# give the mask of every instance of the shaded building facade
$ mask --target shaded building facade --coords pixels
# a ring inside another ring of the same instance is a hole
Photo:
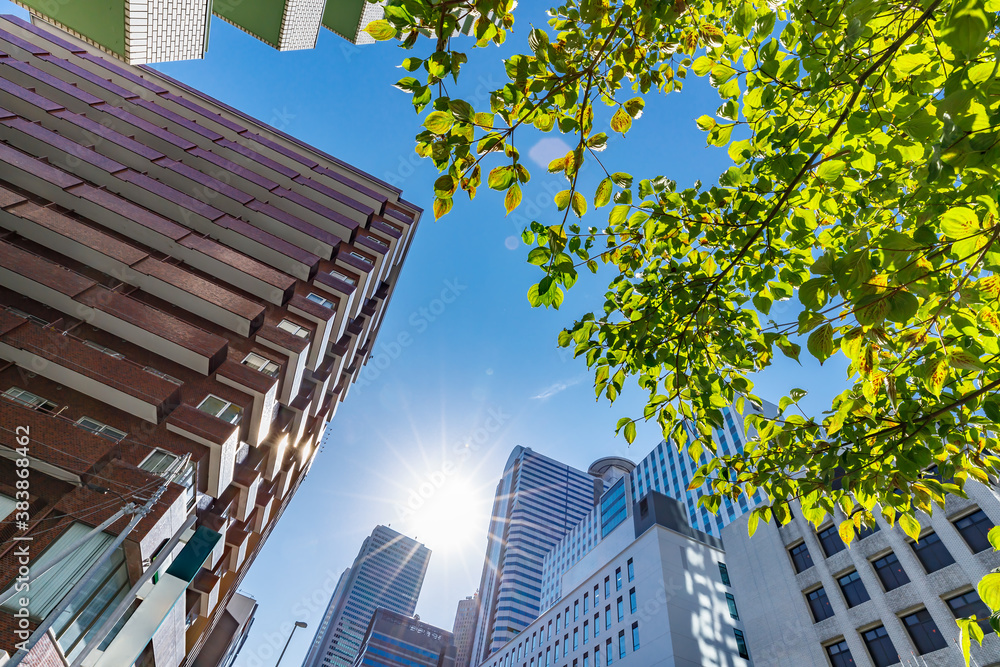
[[[380,608],[375,611],[363,638],[361,649],[352,667],[454,667],[456,651],[451,633],[408,616]]]
[[[458,602],[452,633],[456,649],[455,662],[457,667],[469,667],[475,634],[478,609],[478,592]]]

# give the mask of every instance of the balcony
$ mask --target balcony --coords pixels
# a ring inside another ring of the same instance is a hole
[[[218,498],[231,482],[233,477],[236,451],[239,445],[239,428],[235,425],[201,410],[191,405],[184,404],[176,408],[166,421],[166,426],[169,431],[176,433],[210,449],[207,493],[211,496]]]

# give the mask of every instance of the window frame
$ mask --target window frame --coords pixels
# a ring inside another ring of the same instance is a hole
[[[870,594],[868,594],[865,584],[857,570],[853,570],[840,575],[836,578],[847,607],[852,608],[863,604],[871,599]],[[853,596],[848,593],[849,590],[858,598],[856,602],[852,600]],[[845,579],[851,579],[845,585],[844,581]],[[860,594],[857,593],[860,589]]]
[[[825,586],[820,586],[804,593],[807,603],[814,619],[814,623],[818,623],[834,616],[835,612],[832,608],[832,604],[825,590]],[[829,612],[820,618],[817,612],[817,608],[814,604],[814,602],[819,605],[819,609],[824,609]],[[820,596],[825,602],[825,606],[823,602],[819,602]]]
[[[920,537],[920,542],[909,541],[910,547],[917,557],[925,571],[928,574],[941,570],[956,562],[953,556],[935,531],[929,531],[928,533]],[[931,544],[938,544],[940,548],[951,562],[945,562],[937,553],[935,563],[939,562],[943,563],[933,569],[929,569],[922,554],[930,553],[929,549]]]
[[[209,392],[198,404],[197,409],[216,418],[235,426],[239,424],[242,420],[243,410],[242,406],[237,405]],[[213,398],[225,404],[219,411],[214,413],[209,410],[202,409],[208,400]],[[230,420],[221,416],[231,408],[236,408],[236,412],[233,413],[235,420]]]
[[[278,378],[281,371],[281,365],[277,362],[256,352],[250,351],[240,363],[252,369],[274,378]],[[255,357],[263,362],[259,368],[247,363],[251,357]],[[274,366],[274,371],[273,373],[266,370],[270,366]]]
[[[851,653],[850,648],[846,640],[842,638],[840,640],[824,646],[827,657],[832,667],[847,667],[850,665],[856,664]],[[835,658],[834,656],[847,656],[844,658]],[[832,649],[837,649],[837,653],[833,653]]]
[[[810,551],[804,540],[790,546],[786,550],[793,564],[793,568],[797,574],[804,572],[814,566]],[[799,562],[799,558],[803,553],[802,562],[808,561],[808,564],[800,568]]]
[[[93,434],[119,444],[128,437],[128,433],[97,420],[91,417],[84,415],[77,419],[75,423],[77,426]],[[95,427],[94,428],[84,425],[85,420],[92,423]]]
[[[737,644],[737,649],[740,656],[741,657],[749,661],[749,654],[744,633],[740,630],[736,628],[733,628]]]
[[[725,594],[731,618],[735,620],[739,620],[739,616],[735,601],[734,594],[726,592]]]
[[[925,655],[948,647],[948,644],[930,613],[926,608],[921,608],[899,618],[919,655]],[[913,632],[918,627],[922,633],[919,638]],[[913,619],[912,624],[909,619]]]
[[[827,558],[829,558],[847,548],[840,536],[836,523],[831,525],[817,532],[816,534],[822,549]]]
[[[310,333],[309,329],[286,318],[283,318],[275,327],[297,337],[307,339],[310,337]]]
[[[54,413],[59,408],[59,404],[48,399],[16,386],[11,386],[2,393],[1,395],[10,400],[30,409],[48,414]],[[25,394],[26,395],[38,400],[32,400],[24,398]],[[11,393],[16,391],[18,394]]]
[[[720,576],[723,584],[728,587],[732,587],[731,580],[728,572],[728,568],[726,564],[720,561],[718,565],[720,572]]]
[[[860,633],[864,644],[875,667],[887,667],[899,663],[899,655],[884,625],[880,624]],[[872,644],[876,641],[879,649],[879,656],[876,656],[872,649]],[[883,640],[887,641],[892,652],[890,653],[884,653],[887,649],[885,648]],[[876,633],[877,636],[872,640],[867,636],[872,633]],[[879,635],[877,634],[880,629],[883,634]],[[890,660],[890,662],[885,662],[882,660]]]
[[[310,292],[306,297],[306,299],[331,310],[336,310],[336,304],[331,300],[315,292]]]
[[[991,547],[988,537],[989,530],[996,526],[994,523],[981,507],[952,521],[951,522],[963,539],[973,553],[979,553],[988,549]],[[980,540],[978,548],[969,538],[965,531],[969,529],[964,529],[959,526],[961,522],[966,521],[977,515],[981,515],[984,520],[970,524],[969,528],[973,529],[973,534]],[[984,532],[978,527],[986,523],[989,526]]]
[[[990,610],[981,599],[975,589],[971,589],[964,592],[954,594],[947,598],[943,598],[950,611],[956,619],[965,618],[975,615],[977,624],[979,624],[985,636],[993,632],[993,629],[989,621],[991,614]],[[969,597],[970,595],[975,597],[975,602],[966,602],[957,609],[952,603],[956,599]]]
[[[910,579],[907,572],[893,550],[885,554],[870,561],[872,568],[875,572],[885,592],[891,591],[910,583]],[[884,571],[890,573],[893,580],[898,582],[896,585],[889,588],[886,581],[888,576],[883,574]],[[899,578],[898,574],[902,575],[905,581],[899,582]],[[893,569],[893,562],[898,568],[898,573]],[[886,561],[884,565],[880,566],[877,564],[882,561]],[[890,558],[894,561],[890,562]]]

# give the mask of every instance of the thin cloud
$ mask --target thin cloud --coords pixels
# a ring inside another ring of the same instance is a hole
[[[538,394],[532,397],[533,400],[546,400],[564,391],[565,390],[582,382],[587,377],[586,373],[571,379],[557,382],[546,388]]]

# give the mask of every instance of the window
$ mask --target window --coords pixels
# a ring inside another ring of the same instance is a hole
[[[239,423],[242,413],[242,408],[211,394],[210,394],[198,405],[198,409],[221,419],[231,424],[235,424]]]
[[[276,327],[301,338],[308,338],[310,334],[308,329],[292,322],[284,318]]]
[[[605,618],[606,622],[605,627],[606,629],[610,629],[612,621],[611,612],[611,606],[607,605],[605,609]]]
[[[573,604],[573,614],[574,622],[576,622],[579,618],[579,602],[577,599]]]
[[[561,615],[557,614],[555,621],[555,630],[558,631],[560,623]]]
[[[624,618],[624,606],[622,597],[618,597],[617,602],[617,619],[620,623]]]
[[[349,254],[353,257],[364,262],[368,264],[373,264],[373,261],[367,257],[355,251],[351,251]]]
[[[634,566],[633,559],[629,558],[627,562],[627,573],[628,581],[631,582],[634,580]]]
[[[583,667],[590,667],[589,664],[589,653],[584,653],[583,658]]]
[[[551,647],[547,647],[545,653],[545,663],[546,667],[550,667],[551,663]]]
[[[932,573],[954,563],[955,561],[936,533],[931,532],[920,538],[919,542],[911,543],[911,547],[917,556],[927,573]]]
[[[908,576],[894,553],[889,554],[872,562],[873,566],[885,590],[890,591],[910,582]]]
[[[314,293],[309,293],[306,298],[311,301],[312,301],[329,309],[335,310],[336,306],[334,302],[318,294]]]
[[[826,651],[832,667],[854,667],[855,663],[852,656],[849,648],[845,640],[841,640],[840,642],[826,646]]]
[[[536,647],[537,643],[537,633],[533,632],[532,636],[531,647],[532,650]]]
[[[574,627],[573,632],[573,651],[577,650],[579,647],[579,629]]]
[[[335,269],[329,272],[330,275],[346,283],[353,285],[357,285],[357,282],[354,278]]]
[[[601,649],[600,644],[596,644],[594,648],[594,667],[600,667],[601,663]]]
[[[727,586],[731,586],[731,583],[727,567],[725,563],[718,563],[721,579],[723,583]]]
[[[789,549],[789,553],[792,559],[796,573],[800,573],[813,566],[811,556],[804,542],[803,542]]]
[[[124,355],[114,350],[87,340],[83,340],[85,345],[100,352],[117,359],[125,359]]]
[[[18,387],[11,387],[2,393],[5,397],[35,410],[48,413],[52,413],[58,408],[57,404]]]
[[[864,585],[857,571],[855,571],[838,578],[838,582],[840,586],[848,607],[853,607],[868,601],[870,598]]]
[[[563,642],[563,657],[566,657],[568,655],[569,645],[569,635],[568,633],[564,635]]]
[[[605,577],[604,584],[604,597],[606,598],[610,597],[610,577]]]
[[[867,648],[875,667],[886,667],[899,663],[899,657],[890,638],[883,625],[864,632],[862,635]]]
[[[829,557],[845,549],[845,545],[839,535],[837,527],[834,525],[831,526],[821,531],[817,535],[821,543],[821,545],[827,557]]]
[[[640,646],[638,628],[638,622],[633,622],[632,627],[631,625],[632,634],[633,652],[637,651]]]
[[[902,618],[904,624],[919,653],[923,655],[947,647],[947,643],[927,610],[923,609]]]
[[[834,615],[830,602],[824,588],[821,587],[806,594],[807,600],[813,615],[815,622],[819,622]]]
[[[273,361],[255,353],[251,352],[247,356],[242,362],[244,365],[266,374],[273,378],[277,377],[280,371],[280,365]]]
[[[993,528],[994,524],[983,511],[980,509],[954,522],[955,526],[961,534],[970,548],[975,553],[986,550],[991,546],[987,536],[989,530]]]
[[[589,639],[589,621],[584,621],[583,626],[583,642],[585,646]]]
[[[740,656],[745,659],[749,659],[749,655],[744,636],[743,632],[738,629],[734,629],[734,634],[736,639],[738,651]]]
[[[599,602],[599,594],[600,586],[595,584],[593,592],[593,601],[595,609],[596,609]]]
[[[583,611],[585,614],[588,610],[589,597],[589,593],[584,593],[583,602]]]
[[[99,436],[115,442],[121,442],[127,435],[127,433],[118,429],[114,428],[91,418],[84,416],[79,419],[76,423],[78,426]]]
[[[559,654],[559,650],[560,642],[557,640],[555,643],[554,647],[555,649],[555,653],[558,658]]]
[[[625,634],[625,630],[620,630],[618,636],[619,656],[622,660],[625,657],[626,653]]]
[[[596,638],[599,632],[600,622],[600,616],[599,612],[594,614],[594,637]]]
[[[622,577],[621,568],[616,568],[616,590],[621,590],[622,586]]]
[[[629,592],[630,608],[630,613],[634,614],[637,610],[636,589],[632,587]]]
[[[157,448],[147,456],[139,466],[142,469],[157,474],[161,474],[169,469],[179,457],[167,451]]]
[[[861,524],[861,528],[857,532],[857,539],[861,540],[866,538],[872,535],[880,530],[880,527],[873,517],[873,524],[874,525],[870,526],[864,523]]]
[[[739,618],[734,596],[730,593],[726,593],[726,597],[728,605],[731,618],[738,620]]]
[[[977,592],[973,590],[949,599],[946,602],[956,618],[967,618],[972,616],[976,616],[977,621],[983,631],[984,635],[993,632],[989,622],[991,612],[987,606],[981,600]]]
[[[605,649],[606,647],[606,665],[611,665],[613,661],[613,654],[612,641],[609,637],[606,641]]]

